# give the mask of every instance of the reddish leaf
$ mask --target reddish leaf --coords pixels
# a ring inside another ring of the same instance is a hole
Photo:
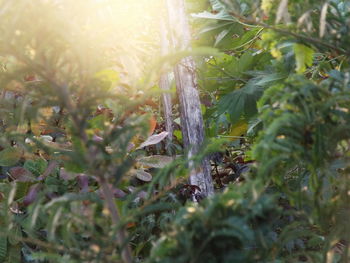
[[[131,142],[129,142],[127,148],[127,152],[130,152],[135,146],[135,144]]]
[[[75,179],[79,174],[71,172],[66,171],[64,168],[60,168],[60,177],[61,179],[66,181]]]
[[[44,179],[53,172],[53,171],[58,165],[57,161],[53,161],[55,160],[51,161],[50,161],[46,169],[43,174],[39,176],[38,180],[42,180]]]
[[[129,222],[128,224],[127,222],[126,228],[128,228],[128,229],[136,226],[136,223],[134,222]]]
[[[99,136],[95,135],[94,134],[92,140],[95,142],[103,142],[103,138]]]
[[[26,169],[22,167],[14,167],[10,169],[9,172],[12,179],[22,182],[30,182],[35,181],[35,179],[32,173]]]
[[[122,198],[126,196],[126,193],[120,189],[116,188],[112,188],[114,189],[112,190],[115,198]]]
[[[156,127],[157,123],[156,118],[155,120],[154,116],[151,116],[149,122],[149,127],[150,125],[149,130],[149,134],[152,134],[154,131]]]
[[[24,198],[23,203],[26,207],[27,206],[34,202],[37,196],[39,191],[41,188],[41,184],[35,184],[30,187],[28,192],[26,196]]]
[[[113,194],[115,198],[122,198],[126,196],[126,193],[122,190],[118,188],[113,187],[112,184],[109,184],[109,186],[112,190]],[[105,199],[105,198],[100,188],[97,192],[101,199]]]
[[[148,195],[146,191],[140,191],[137,195],[137,197],[142,198],[140,199],[146,200],[146,199]]]
[[[81,192],[84,193],[89,192],[89,177],[87,175],[83,174],[79,174],[77,177],[78,184],[81,189]]]
[[[26,81],[35,81],[36,80],[36,76],[33,74],[29,74],[25,76],[24,79]]]

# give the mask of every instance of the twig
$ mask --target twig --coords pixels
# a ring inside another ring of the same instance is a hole
[[[289,35],[294,37],[300,39],[310,42],[311,42],[317,45],[323,46],[336,51],[339,53],[346,54],[344,55],[350,56],[350,52],[341,48],[339,48],[331,44],[329,44],[319,39],[299,34],[286,30],[275,27],[255,20],[249,19],[246,18],[234,12],[230,11],[229,14],[236,18],[238,22],[242,22],[256,25],[269,29],[273,30],[277,32],[285,35]]]
[[[111,218],[114,225],[117,226],[121,222],[120,217],[115,203],[114,202],[114,197],[110,188],[107,181],[101,179],[100,186],[101,184],[101,189],[106,201],[109,210],[111,214]],[[128,244],[124,244],[126,239],[126,235],[125,230],[121,227],[117,232],[117,239],[122,251],[121,255],[124,262],[127,263],[132,263],[132,255],[130,246]]]
[[[81,120],[77,114],[75,106],[68,91],[67,86],[61,85],[54,80],[45,70],[41,65],[33,63],[23,56],[19,56],[16,52],[10,52],[18,59],[24,63],[29,66],[29,65],[36,69],[36,71],[54,87],[58,94],[60,99],[63,104],[67,109],[70,116],[72,117],[73,123],[80,137],[85,145],[88,145],[88,137],[85,131]],[[109,211],[110,211],[113,224],[117,226],[120,222],[119,214],[116,206],[114,202],[114,197],[110,188],[107,182],[104,178],[101,178],[100,185],[106,201]],[[124,228],[118,230],[118,235],[117,239],[119,244],[122,248],[122,258],[125,263],[132,263],[132,255],[131,250],[129,245],[125,243],[126,238],[126,234]],[[50,164],[50,168],[54,169],[54,163]]]

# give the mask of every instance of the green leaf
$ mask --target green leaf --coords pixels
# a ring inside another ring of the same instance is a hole
[[[303,73],[306,69],[308,67],[312,66],[313,62],[313,60],[314,50],[302,44],[300,44],[296,43],[295,45],[294,43],[294,50],[296,61],[296,71],[299,73]]]
[[[225,112],[229,113],[230,117],[232,123],[236,123],[243,114],[248,118],[252,117],[253,115],[257,113],[257,101],[260,97],[261,93],[261,88],[256,86],[248,85],[240,89],[234,91],[228,94],[221,98],[218,104],[218,114],[222,114]]]
[[[203,11],[205,12],[195,14],[191,15],[196,18],[211,19],[216,20],[231,21],[235,21],[237,20],[230,15],[225,12],[220,12],[216,14],[213,14],[207,11]]]
[[[76,173],[82,173],[86,171],[86,168],[84,166],[77,162],[73,160],[69,160],[71,161],[65,161],[64,163],[64,167],[66,171]]]
[[[21,263],[21,245],[19,244],[15,245],[13,245],[9,247],[8,256],[8,262],[13,263]]]
[[[94,129],[98,129],[103,130],[105,127],[105,122],[107,121],[107,117],[105,115],[101,114],[97,116],[92,118],[93,119],[88,120],[88,122],[91,128]]]
[[[218,43],[222,41],[220,40],[222,40],[229,34],[230,30],[228,29],[224,29],[224,30],[220,32],[217,36],[215,40],[214,46],[217,46]]]
[[[0,235],[0,260],[2,263],[5,259],[7,254],[7,236],[5,235]],[[3,231],[2,232],[3,234]]]
[[[203,34],[207,32],[219,29],[223,27],[225,27],[233,24],[235,22],[224,22],[220,23],[211,25],[209,25],[205,27],[201,30],[200,30],[198,34]]]
[[[240,90],[239,91],[232,93],[230,97],[227,98],[230,99],[230,103],[229,110],[230,118],[233,123],[237,121],[238,121],[244,110],[244,106],[246,98],[246,94]]]
[[[17,245],[18,243],[19,245],[19,241],[17,237],[22,237],[21,227],[17,224],[11,229],[11,235],[9,235],[8,239],[8,243],[13,246]]]
[[[81,156],[82,158],[86,152],[86,147],[82,141],[81,138],[80,138],[76,136],[72,136],[71,141],[72,139],[72,143],[74,147],[74,149],[76,154]]]
[[[226,7],[221,1],[217,0],[209,0],[209,1],[211,5],[213,10],[218,11],[226,11]]]
[[[253,52],[247,51],[240,57],[239,62],[239,70],[242,74],[243,73],[251,68],[252,68],[253,64],[255,60],[255,58],[252,53]]]
[[[28,192],[29,188],[31,184],[30,182],[17,182],[17,187],[16,191],[15,200],[17,200],[23,198]]]
[[[251,43],[251,40],[255,38],[257,34],[260,30],[260,28],[255,28],[253,29],[252,29],[243,34],[244,31],[241,33],[239,38],[236,38],[232,40],[231,41],[230,49],[237,49],[241,48],[250,43]]]
[[[106,81],[110,81],[111,83],[115,84],[120,80],[118,72],[112,69],[106,69],[101,71],[100,71],[95,74],[95,77]]]
[[[27,170],[31,172],[32,174],[36,176],[40,176],[46,170],[47,166],[47,161],[43,159],[38,159],[36,160],[28,160],[25,162],[23,167]]]
[[[277,81],[285,79],[288,75],[287,74],[279,73],[270,73],[266,72],[262,74],[261,75],[261,76],[254,78],[251,84],[253,85],[262,86],[268,86],[266,85],[272,86],[273,83]]]
[[[20,150],[16,148],[12,147],[4,149],[0,153],[0,166],[11,166],[16,164],[20,159],[22,154]]]
[[[174,134],[178,140],[182,140],[182,132],[180,130],[176,130],[175,129]]]

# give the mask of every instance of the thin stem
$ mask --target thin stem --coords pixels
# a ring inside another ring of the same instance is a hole
[[[100,185],[101,185],[101,189],[106,201],[107,206],[111,214],[111,218],[114,225],[115,226],[117,227],[120,222],[120,218],[118,210],[114,201],[114,197],[110,187],[107,181],[105,180],[101,180]],[[121,247],[122,251],[121,255],[124,262],[127,263],[133,263],[131,249],[129,245],[125,244],[126,236],[125,230],[121,226],[120,228],[117,232],[117,238],[118,242]]]
[[[45,69],[38,64],[33,63],[23,56],[18,56],[14,51],[13,55],[26,64],[31,66],[36,69],[36,71],[54,87],[58,94],[62,104],[66,107],[70,116],[72,117],[73,123],[80,137],[85,145],[88,145],[88,137],[85,131],[81,120],[76,112],[76,106],[72,101],[72,100],[66,85],[61,85],[54,80],[50,75],[46,73]],[[116,226],[120,223],[120,218],[119,213],[116,206],[114,202],[114,197],[110,188],[106,180],[102,178],[100,183],[102,191],[106,201],[109,211],[110,211],[113,224]],[[125,230],[122,228],[118,230],[118,235],[117,239],[119,244],[122,248],[122,258],[125,263],[132,263],[132,255],[130,246],[127,244],[125,244],[126,236]]]

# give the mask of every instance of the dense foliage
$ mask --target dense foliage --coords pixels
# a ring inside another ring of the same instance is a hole
[[[349,262],[350,258],[350,176],[350,104],[349,39],[350,3],[344,0],[317,1],[257,0],[187,0],[193,35],[193,51],[170,54],[165,58],[154,58],[159,52],[157,21],[164,8],[157,0],[144,21],[139,16],[150,2],[135,1],[126,6],[110,1],[69,1],[24,0],[20,1],[0,1],[0,65],[0,167],[0,262],[132,262],[161,262]],[[191,160],[184,159],[181,132],[176,98],[173,109],[175,130],[171,147],[173,156],[168,156],[164,141],[166,137],[157,83],[162,65],[172,66],[181,56],[196,55],[198,79],[207,140],[200,154]],[[205,156],[210,156],[216,195],[202,201],[195,195],[200,189],[187,183],[189,161],[199,164]],[[120,20],[126,20],[126,13],[136,9],[131,25],[114,20],[111,10],[121,13]],[[143,24],[151,16],[158,17],[150,27]],[[132,38],[126,38],[125,26],[136,33]]]

